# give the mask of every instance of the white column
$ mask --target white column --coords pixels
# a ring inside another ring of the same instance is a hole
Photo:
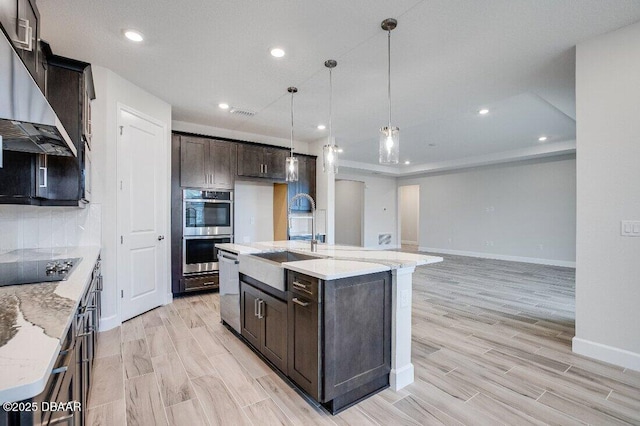
[[[414,381],[414,367],[411,361],[411,324],[412,302],[412,276],[415,266],[392,270],[392,336],[391,359],[390,388],[396,391],[410,384]]]

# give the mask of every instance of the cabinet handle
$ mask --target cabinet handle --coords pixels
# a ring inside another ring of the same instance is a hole
[[[258,318],[260,319],[264,318],[264,312],[263,308],[264,306],[264,300],[260,299],[259,298],[258,307]]]
[[[32,41],[33,33],[33,29],[30,25],[29,20],[21,18],[18,21],[18,28],[24,28],[25,32],[25,40],[15,40],[16,43],[22,45],[20,48],[21,50],[32,51],[33,49]]]
[[[310,303],[308,302],[303,302],[298,299],[299,298],[294,297],[291,301],[303,307],[305,307],[309,306]]]
[[[254,316],[258,317],[258,305],[259,299],[257,298],[255,299],[254,300]]]
[[[67,371],[68,370],[68,366],[64,366],[60,367],[53,369],[51,374],[61,374]]]
[[[306,290],[307,286],[306,285],[296,281],[294,281],[293,285],[294,289],[299,290],[306,293],[310,295],[313,295],[313,292],[307,289]]]

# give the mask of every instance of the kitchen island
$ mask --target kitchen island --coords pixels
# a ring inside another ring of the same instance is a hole
[[[318,244],[316,252],[312,253],[308,241],[276,241],[240,244],[220,244],[220,249],[238,254],[242,270],[242,260],[247,255],[284,250],[319,257],[315,259],[301,260],[280,263],[285,270],[328,281],[385,272],[391,274],[391,370],[389,374],[389,385],[394,390],[399,390],[414,381],[414,368],[411,362],[411,325],[412,275],[416,266],[442,262],[441,257],[391,251],[371,250],[360,247]],[[256,270],[252,275],[258,275],[262,272]]]

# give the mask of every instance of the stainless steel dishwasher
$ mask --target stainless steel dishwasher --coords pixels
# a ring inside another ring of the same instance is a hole
[[[220,310],[221,320],[239,333],[241,332],[240,323],[239,264],[237,254],[221,250],[219,250],[218,258],[219,264],[219,280]]]

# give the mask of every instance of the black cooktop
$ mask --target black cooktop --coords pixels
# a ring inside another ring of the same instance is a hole
[[[64,259],[24,261],[5,263],[0,263],[0,286],[5,286],[23,284],[61,281],[66,280],[77,264],[80,262],[81,258]]]

